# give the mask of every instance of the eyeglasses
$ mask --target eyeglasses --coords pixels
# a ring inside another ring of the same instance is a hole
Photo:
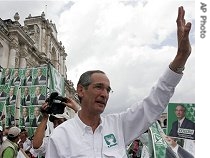
[[[102,83],[95,83],[97,84],[93,84],[93,88],[95,88],[97,90],[102,91],[106,90],[108,94],[113,93],[113,91],[110,86],[106,86]]]

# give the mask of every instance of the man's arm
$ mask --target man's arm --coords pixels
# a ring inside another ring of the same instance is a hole
[[[81,108],[81,107],[74,99],[70,98],[66,98],[67,100],[67,102],[63,104],[67,107],[73,109],[76,114]]]
[[[48,120],[49,115],[46,113],[42,113],[43,117],[40,124],[38,126],[35,132],[33,139],[33,148],[36,149],[37,149],[42,145],[45,134],[45,131]],[[49,103],[44,103],[42,106],[43,109],[46,109],[47,108],[47,104]]]
[[[185,64],[187,60],[191,53],[191,47],[189,39],[189,33],[191,29],[191,23],[189,22],[186,24],[184,19],[185,11],[183,7],[182,6],[178,8],[178,16],[176,21],[177,23],[177,32],[178,48],[177,53],[174,59],[171,63],[170,65],[170,69],[178,73],[182,73],[183,70],[185,66]]]

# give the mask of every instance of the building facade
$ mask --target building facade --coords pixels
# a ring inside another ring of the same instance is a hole
[[[75,96],[75,90],[73,86],[73,83],[67,80],[67,72],[66,61],[67,53],[65,52],[65,48],[60,40],[59,42],[57,38],[58,31],[57,33],[56,25],[47,19],[45,18],[45,14],[44,12],[39,16],[33,16],[29,15],[24,21],[23,27],[19,22],[20,17],[17,12],[14,16],[14,20],[10,19],[0,19],[0,64],[1,68],[31,68],[38,67],[50,64],[64,77],[65,95],[69,97]],[[70,110],[70,115],[74,115],[73,110]]]

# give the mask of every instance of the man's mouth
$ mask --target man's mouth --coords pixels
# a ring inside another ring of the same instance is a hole
[[[104,101],[96,101],[96,102],[105,106],[106,104],[106,102]]]

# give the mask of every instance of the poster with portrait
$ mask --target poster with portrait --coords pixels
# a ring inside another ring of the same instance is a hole
[[[12,73],[11,78],[11,83],[10,81],[11,86],[19,86],[21,83],[21,71],[18,69],[12,69],[12,71],[11,75]]]
[[[60,95],[64,95],[64,78],[53,66],[47,65],[42,67],[26,68],[2,68],[2,72],[0,78],[0,112],[4,117],[2,123],[7,127],[13,125],[28,129],[30,138],[34,133],[34,132],[41,121],[42,117],[40,110],[41,105],[46,101],[47,95],[51,92],[57,91]]]
[[[31,87],[29,86],[22,86],[21,88],[20,86],[21,92],[21,96],[20,105],[23,106],[31,106]]]
[[[9,86],[7,85],[0,85],[0,102],[5,102],[6,99],[9,91]]]
[[[45,67],[37,67],[39,68],[34,68],[33,73],[33,85],[46,85],[47,83],[47,68]]]
[[[46,86],[32,86],[31,89],[31,104],[34,105],[41,105],[45,102],[47,90],[46,92]]]
[[[31,127],[30,118],[30,107],[24,106],[26,107],[21,106],[20,109],[20,115],[19,122],[19,126],[22,127],[28,128]]]
[[[17,95],[18,97],[18,88],[20,87],[15,86],[11,86],[9,89],[8,95],[7,95],[5,104],[8,105],[16,105]]]
[[[20,70],[21,72],[20,71],[21,75],[21,86],[31,86],[32,84],[32,76],[33,68],[25,68],[27,69],[22,69]]]
[[[167,135],[172,136],[170,137],[175,137],[179,138],[195,140],[195,104],[193,103],[169,103],[168,108],[168,120]]]
[[[10,82],[12,74],[11,75],[12,69],[10,68],[3,68],[2,71],[2,73],[0,81],[0,85],[10,85]]]
[[[5,114],[6,118],[5,125],[8,126],[14,126],[15,124],[15,119],[16,109],[15,105],[9,105],[11,106],[6,106],[6,116]]]
[[[40,110],[41,105],[37,105],[29,107],[30,111],[29,109],[30,123],[30,124],[32,128],[37,128],[40,123],[42,119],[42,114]]]

